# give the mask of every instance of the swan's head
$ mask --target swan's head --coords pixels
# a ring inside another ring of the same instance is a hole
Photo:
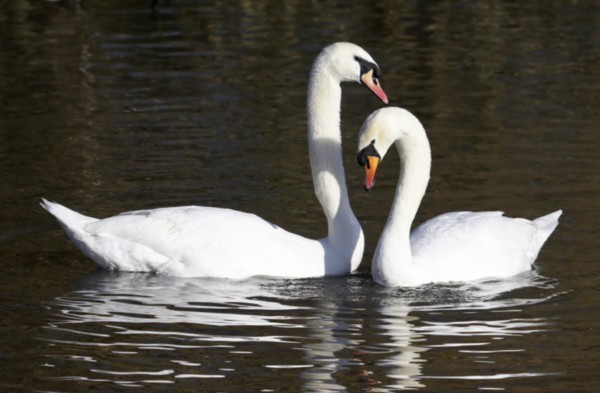
[[[372,113],[364,122],[359,133],[358,152],[357,158],[359,165],[365,166],[365,179],[364,188],[368,191],[373,187],[375,180],[375,174],[379,163],[383,158],[392,144],[413,128],[410,127],[415,121],[420,125],[416,117],[406,110],[398,107],[382,108]]]
[[[317,59],[317,63],[326,65],[330,74],[341,82],[350,81],[355,81],[364,85],[380,99],[387,105],[389,101],[381,86],[379,80],[381,76],[381,71],[379,67],[369,54],[363,49],[355,44],[343,42],[339,42],[325,47]]]

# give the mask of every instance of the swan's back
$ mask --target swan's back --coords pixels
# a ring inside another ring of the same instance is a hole
[[[533,221],[517,218],[504,217],[502,212],[456,212],[443,214],[422,224],[411,233],[411,248],[417,273],[425,282],[438,281],[467,281],[487,277],[508,277],[531,269],[531,265],[535,260],[542,246],[558,224],[558,219],[563,211],[559,211],[553,213]]]
[[[106,234],[149,246],[155,251],[180,263],[184,272],[176,275],[201,276],[213,276],[234,278],[257,274],[280,270],[282,266],[271,266],[272,261],[281,260],[281,264],[289,266],[289,276],[295,275],[294,268],[304,266],[299,262],[284,261],[292,250],[298,253],[306,252],[318,244],[313,241],[288,232],[256,215],[227,209],[195,206],[163,208],[125,213],[112,217],[87,224],[85,231],[99,235]],[[246,270],[255,273],[249,275]]]
[[[332,254],[323,241],[310,240],[286,231],[255,215],[227,209],[193,206],[166,208],[128,212],[100,220],[84,216],[56,203],[44,201],[43,206],[58,219],[68,235],[80,249],[102,267],[109,270],[159,272],[178,276],[243,278],[254,275],[271,275],[293,277],[320,276],[339,272],[325,270],[325,252]]]

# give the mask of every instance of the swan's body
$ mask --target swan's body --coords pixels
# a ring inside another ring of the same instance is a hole
[[[560,210],[532,221],[520,218],[505,218],[502,212],[456,212],[443,214],[422,224],[411,233],[410,228],[428,184],[431,164],[430,146],[424,129],[416,117],[406,110],[398,108],[383,108],[370,116],[363,125],[359,138],[359,164],[367,164],[365,187],[368,191],[373,185],[375,171],[380,160],[394,142],[401,156],[401,173],[392,208],[375,253],[372,266],[374,280],[383,286],[414,286],[434,282],[469,281],[490,277],[507,277],[530,270],[542,246],[558,224],[558,219],[562,213]]]
[[[104,269],[135,272],[153,272],[185,277],[214,277],[243,278],[255,275],[270,275],[292,277],[305,277],[329,274],[345,274],[351,267],[349,258],[345,260],[336,253],[325,239],[311,240],[286,231],[254,215],[228,209],[194,206],[163,208],[130,212],[100,220],[80,215],[58,204],[44,201],[44,207],[58,218],[66,233],[81,251]],[[362,253],[362,236],[355,242],[361,249],[356,252]]]
[[[308,137],[315,192],[324,210],[328,223],[328,237],[318,240],[307,239],[284,230],[254,215],[226,209],[192,206],[135,211],[100,220],[84,216],[56,203],[44,201],[42,206],[55,216],[69,237],[81,251],[103,268],[110,270],[163,273],[184,277],[209,277],[244,278],[256,275],[287,277],[307,277],[346,274],[357,268],[362,258],[364,243],[362,230],[349,204],[341,155],[340,113],[341,97],[340,81],[360,81],[387,103],[387,99],[377,81],[380,71],[370,55],[359,47],[349,43],[337,43],[325,48],[314,62],[308,89]]]

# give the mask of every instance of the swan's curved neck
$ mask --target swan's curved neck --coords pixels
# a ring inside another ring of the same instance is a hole
[[[333,77],[329,71],[325,60],[319,57],[315,61],[311,73],[308,91],[307,109],[308,113],[308,138],[312,173],[315,193],[325,213],[328,224],[328,236],[324,240],[335,250],[339,257],[349,261],[351,271],[358,267],[362,256],[364,245],[364,240],[361,227],[350,206],[345,179],[341,148],[340,116],[341,100],[341,92],[340,81]]]
[[[403,123],[403,129],[407,131],[395,142],[399,153],[401,166],[399,180],[391,210],[386,224],[379,241],[374,258],[372,268],[374,280],[382,285],[391,286],[406,286],[415,285],[418,279],[414,268],[410,240],[410,229],[428,184],[431,165],[431,155],[430,146],[424,129],[419,121],[412,116]]]

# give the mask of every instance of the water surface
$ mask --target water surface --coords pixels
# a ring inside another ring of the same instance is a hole
[[[598,206],[598,131],[600,36],[597,26],[600,8],[596,2],[424,1],[333,2],[277,1],[162,1],[154,14],[143,1],[57,1],[10,0],[0,3],[0,327],[0,390],[53,392],[178,391],[396,391],[407,389],[430,391],[496,390],[525,391],[596,391],[599,381]],[[379,170],[376,189],[368,194],[362,190],[363,169],[355,163],[356,134],[365,117],[382,104],[356,84],[343,85],[342,125],[347,182],[353,207],[368,240],[360,271],[349,277],[302,280],[251,279],[243,282],[101,272],[68,241],[54,219],[37,205],[41,197],[55,200],[90,216],[103,217],[134,209],[195,204],[230,208],[255,213],[286,229],[315,239],[326,235],[326,223],[312,189],[306,139],[306,85],[311,62],[323,46],[336,41],[353,41],[368,50],[383,69],[382,84],[393,104],[408,108],[423,121],[433,147],[432,179],[417,218],[418,222],[452,210],[504,210],[508,215],[532,218],[563,208],[561,223],[541,252],[533,272],[509,279],[459,285],[433,285],[411,290],[380,288],[370,278],[370,259],[389,210],[398,172],[398,158],[391,152]]]

